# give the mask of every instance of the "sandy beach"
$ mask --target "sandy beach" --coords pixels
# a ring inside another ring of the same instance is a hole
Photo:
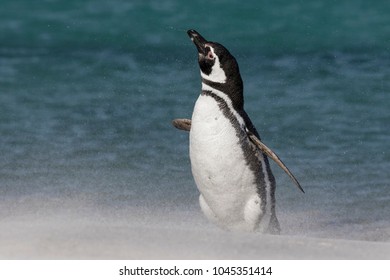
[[[119,215],[115,217],[111,214],[93,214],[82,211],[78,214],[70,209],[71,213],[50,213],[38,216],[26,216],[0,222],[1,229],[0,236],[0,259],[7,259],[390,259],[390,243],[365,241],[333,239],[283,235],[277,236],[223,231],[210,224],[201,216],[191,212],[185,213],[161,213],[153,215],[149,213],[134,213],[129,217]]]

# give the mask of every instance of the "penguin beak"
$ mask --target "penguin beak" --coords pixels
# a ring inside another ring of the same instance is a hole
[[[198,52],[201,54],[205,54],[205,45],[207,42],[208,41],[197,32],[198,31],[192,30],[188,30],[187,33],[197,48]]]

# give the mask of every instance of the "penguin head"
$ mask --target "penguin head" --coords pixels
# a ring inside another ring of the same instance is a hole
[[[225,47],[218,43],[208,41],[195,30],[188,30],[187,33],[195,45],[198,51],[198,60],[201,72],[202,78],[212,82],[220,83],[237,82],[242,83],[241,78],[239,71],[238,65],[235,59]]]

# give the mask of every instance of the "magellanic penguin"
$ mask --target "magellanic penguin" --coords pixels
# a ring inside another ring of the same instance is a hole
[[[198,59],[202,83],[202,91],[196,102],[192,116],[192,120],[186,119],[175,119],[172,124],[179,129],[190,131],[190,157],[192,173],[196,184],[200,192],[199,201],[201,209],[207,218],[221,227],[228,230],[257,231],[276,234],[280,233],[280,226],[275,211],[275,180],[270,168],[267,156],[274,160],[287,173],[302,192],[303,190],[298,182],[288,169],[274,152],[261,142],[259,135],[244,109],[243,84],[236,60],[225,47],[218,43],[208,41],[195,30],[188,30],[188,34],[198,50]]]

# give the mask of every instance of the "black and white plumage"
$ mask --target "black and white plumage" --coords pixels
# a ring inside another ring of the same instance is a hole
[[[188,34],[198,50],[198,60],[201,72],[202,84],[202,91],[196,102],[191,120],[177,119],[172,122],[177,128],[190,131],[190,156],[192,173],[197,186],[200,192],[199,202],[202,210],[206,217],[223,228],[230,230],[258,231],[270,233],[280,233],[280,227],[275,211],[275,180],[270,168],[267,156],[276,161],[290,176],[301,190],[299,183],[278,157],[266,146],[261,141],[259,135],[244,109],[243,84],[237,62],[227,49],[218,43],[210,42],[205,39],[195,30],[188,30]]]

